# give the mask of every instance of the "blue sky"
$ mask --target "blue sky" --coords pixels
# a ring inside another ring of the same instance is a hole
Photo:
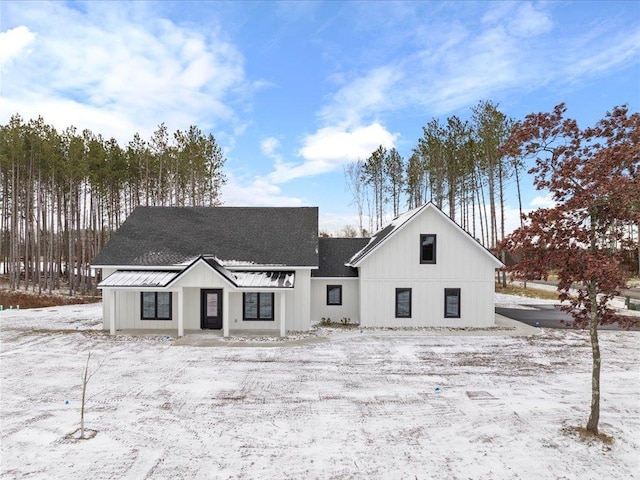
[[[455,115],[468,119],[471,107],[481,100],[492,100],[507,115],[519,120],[530,112],[549,111],[562,100],[582,127],[593,124],[615,105],[627,103],[632,111],[640,110],[640,1],[517,2],[205,2],[20,2],[4,0],[0,5],[1,123],[17,112],[26,119],[41,115],[58,129],[71,125],[115,137],[124,147],[136,131],[147,139],[161,121],[172,131],[194,124],[214,135],[226,154],[228,183],[222,191],[226,205],[319,205],[321,228],[334,232],[346,224],[357,225],[355,209],[345,188],[343,164],[365,158],[380,144],[396,148],[406,160],[429,120]],[[544,192],[536,192],[526,178],[524,206],[530,208],[545,204]],[[507,198],[508,227],[517,223],[517,200],[512,187]]]

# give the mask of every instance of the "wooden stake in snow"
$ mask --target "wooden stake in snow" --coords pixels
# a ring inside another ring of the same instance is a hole
[[[86,439],[91,438],[95,435],[95,431],[89,431],[89,436],[84,435],[86,434],[84,423],[85,406],[88,399],[86,395],[87,385],[89,381],[92,377],[101,367],[102,363],[99,364],[92,373],[89,373],[89,365],[91,357],[91,352],[89,351],[82,379],[82,392],[81,405],[80,428],[80,439]],[[92,432],[94,435],[91,435]]]
[[[92,376],[88,374],[89,370],[89,364],[91,356],[91,352],[89,352],[86,363],[83,376],[82,389],[81,412],[80,423],[80,438],[83,439],[85,438],[84,420],[84,416],[86,399],[86,389],[88,381]]]

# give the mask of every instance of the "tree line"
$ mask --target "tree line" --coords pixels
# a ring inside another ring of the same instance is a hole
[[[521,211],[520,177],[523,166],[522,159],[501,154],[499,149],[511,133],[516,123],[499,110],[497,105],[490,101],[482,101],[473,107],[470,120],[464,121],[454,115],[443,121],[434,117],[423,129],[423,134],[408,159],[404,160],[394,148],[388,150],[381,145],[366,159],[350,163],[345,166],[345,179],[358,213],[359,223],[359,235],[367,235],[384,226],[386,213],[397,216],[403,206],[414,208],[431,201],[467,230],[485,246],[493,249],[505,235],[505,190],[509,182],[515,181],[519,205]]]
[[[148,141],[137,134],[123,147],[113,138],[108,139],[87,129],[80,131],[72,125],[59,132],[40,117],[27,122],[15,114],[6,125],[0,125],[0,195],[2,199],[0,231],[0,272],[6,275],[11,289],[30,288],[39,293],[68,287],[69,294],[86,294],[95,289],[95,278],[91,275],[90,262],[109,237],[138,205],[212,206],[220,203],[221,188],[225,181],[223,170],[225,158],[213,135],[204,133],[196,126],[170,134],[166,126],[161,123]]]

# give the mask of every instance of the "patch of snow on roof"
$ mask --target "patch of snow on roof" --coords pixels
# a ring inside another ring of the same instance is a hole
[[[182,262],[176,264],[176,266],[188,266],[192,264],[197,258],[199,258],[198,256],[194,256],[188,258]]]
[[[234,260],[236,259],[224,260],[219,258],[215,256],[210,257],[212,258],[221,265],[225,267],[234,266],[252,265],[256,265],[256,262],[247,260]]]
[[[236,282],[239,287],[270,288],[294,288],[295,272],[279,272],[239,271],[230,273],[236,278]]]
[[[180,274],[180,271],[175,271],[119,270],[110,275],[98,284],[98,288],[111,287],[166,287],[174,278]]]

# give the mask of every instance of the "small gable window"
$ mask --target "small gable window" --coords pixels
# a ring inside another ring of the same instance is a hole
[[[273,310],[274,300],[274,293],[265,293],[249,292],[243,294],[243,320],[263,320],[270,321],[274,320]]]
[[[445,306],[445,310],[444,314],[445,318],[460,318],[460,288],[445,288],[445,296],[444,300]]]
[[[411,318],[411,288],[396,288],[395,315],[396,318]]]
[[[436,264],[436,234],[420,234],[420,264]]]
[[[171,292],[141,292],[141,319],[146,320],[171,320],[172,316],[172,296]]]

